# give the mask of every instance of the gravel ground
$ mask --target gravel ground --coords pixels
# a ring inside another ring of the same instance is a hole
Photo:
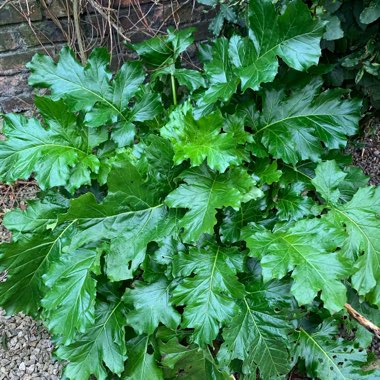
[[[27,380],[31,379],[50,380],[59,380],[62,370],[62,364],[52,358],[52,352],[54,348],[48,333],[42,324],[21,313],[12,317],[8,316],[0,309],[0,380]],[[361,167],[367,175],[371,177],[370,183],[376,185],[380,184],[380,119],[372,119],[367,122],[363,131],[363,135],[352,143],[349,149],[353,156],[355,164]],[[26,200],[34,198],[39,189],[33,181],[20,181],[12,186],[0,184],[0,243],[10,240],[11,236],[2,224],[2,217],[7,210],[17,207],[26,209]],[[379,341],[374,339],[371,349],[379,355]],[[4,274],[0,273],[0,281],[5,279]]]

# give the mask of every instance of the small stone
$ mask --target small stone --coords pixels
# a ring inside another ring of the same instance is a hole
[[[27,375],[28,374],[32,374],[33,373],[35,369],[35,365],[34,364],[30,365],[26,370]]]
[[[21,362],[19,366],[19,370],[21,371],[25,371],[26,369],[25,363],[23,362]]]

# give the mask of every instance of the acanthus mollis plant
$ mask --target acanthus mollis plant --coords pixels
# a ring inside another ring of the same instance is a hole
[[[41,117],[36,120],[13,114],[3,115],[6,140],[0,143],[0,177],[8,182],[34,175],[41,188],[38,200],[30,201],[27,209],[7,212],[3,223],[13,234],[13,242],[0,245],[0,270],[7,272],[7,280],[0,285],[0,305],[10,313],[21,311],[42,318],[55,338],[57,357],[68,362],[64,377],[75,380],[120,378],[125,379],[281,379],[296,371],[318,379],[377,379],[380,373],[367,369],[370,333],[358,325],[354,340],[337,336],[345,322],[344,304],[348,302],[375,323],[379,321],[380,279],[380,191],[367,185],[368,179],[338,151],[357,130],[362,103],[345,91],[324,89],[320,78],[311,74],[318,61],[325,23],[312,19],[307,6],[300,1],[290,2],[282,14],[278,13],[270,1],[256,0],[248,5],[248,31],[227,39],[222,37],[201,48],[204,71],[180,67],[180,55],[194,41],[190,30],[169,33],[134,46],[141,60],[125,63],[114,76],[108,69],[109,56],[102,50],[94,50],[84,68],[65,47],[56,63],[48,56],[36,55],[29,64],[31,86],[50,89],[48,94],[34,99]]]

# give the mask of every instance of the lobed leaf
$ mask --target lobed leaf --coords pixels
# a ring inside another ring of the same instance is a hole
[[[236,276],[237,271],[241,270],[242,256],[238,254],[235,249],[224,249],[217,246],[211,245],[207,248],[200,249],[192,248],[189,254],[180,254],[175,258],[174,271],[175,276],[181,276],[185,277],[182,283],[174,289],[172,300],[174,304],[185,306],[182,327],[187,328],[194,328],[194,341],[202,347],[212,342],[216,337],[220,328],[223,324],[230,323],[234,314],[238,311],[237,300],[243,298],[245,293],[243,285],[238,280]]]
[[[248,200],[260,197],[262,194],[260,190],[254,186],[255,183],[245,170],[235,169],[223,174],[218,174],[212,171],[204,165],[202,166],[187,170],[180,175],[187,183],[180,186],[168,195],[165,202],[170,207],[178,208],[178,207],[190,209],[179,222],[179,227],[185,228],[183,238],[185,242],[197,241],[202,233],[211,233],[216,222],[216,209],[225,206],[230,206],[238,210],[241,203]]]
[[[65,104],[61,101],[55,102],[46,98],[40,98],[36,102],[49,128],[44,127],[37,119],[26,119],[23,115],[11,114],[5,116],[4,130],[7,140],[0,142],[0,177],[3,181],[12,182],[20,178],[28,179],[33,173],[42,190],[57,186],[66,186],[70,192],[85,184],[89,184],[91,180],[91,172],[97,173],[99,169],[99,160],[92,152],[91,139],[86,128],[82,129],[78,128],[76,116],[69,112]]]
[[[70,361],[65,369],[64,374],[68,379],[87,379],[93,374],[99,380],[106,380],[108,377],[107,368],[112,372],[120,376],[124,369],[124,362],[126,358],[126,348],[124,328],[125,324],[125,318],[121,306],[121,302],[114,304],[109,304],[102,302],[97,302],[95,310],[95,324],[83,334],[77,337],[77,339],[69,345],[65,346],[61,345],[57,350],[57,354],[61,359]]]

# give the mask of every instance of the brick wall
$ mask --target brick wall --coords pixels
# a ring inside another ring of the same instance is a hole
[[[73,40],[72,25],[73,21],[65,5],[67,0],[0,0],[0,112],[22,112],[32,108],[32,101],[33,91],[27,84],[28,75],[25,65],[35,53],[46,53],[54,56],[68,40]],[[203,7],[190,0],[185,1],[181,0],[101,0],[104,6],[111,5],[118,22],[127,36],[133,42],[138,42],[148,37],[149,34],[163,32],[171,25],[179,27],[197,26],[196,40],[204,39],[207,35],[210,13],[205,12]],[[112,44],[115,60],[119,62],[129,55],[120,37],[114,29],[112,41],[107,33],[106,20],[89,5],[80,14],[81,29],[84,37],[90,41],[92,46]],[[67,35],[68,29],[72,32]]]

